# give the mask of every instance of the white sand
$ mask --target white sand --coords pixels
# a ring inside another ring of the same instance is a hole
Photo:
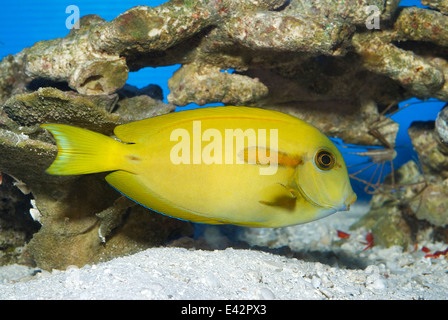
[[[65,271],[41,272],[21,266],[8,266],[0,268],[0,299],[448,299],[448,262],[445,257],[426,258],[420,247],[425,246],[433,251],[446,249],[447,244],[423,242],[415,252],[402,252],[401,248],[395,247],[387,249],[376,247],[363,251],[366,230],[349,231],[348,226],[367,210],[365,206],[357,206],[349,213],[339,213],[325,219],[304,225],[280,229],[245,229],[239,237],[252,243],[265,244],[288,245],[291,250],[280,249],[269,252],[258,250],[229,249],[209,251],[178,248],[155,248],[100,264],[81,268],[71,267]],[[211,227],[205,230],[209,242],[225,240],[219,228]],[[334,242],[340,240],[335,232],[339,229],[350,233],[350,239],[344,240],[343,246],[336,246]]]

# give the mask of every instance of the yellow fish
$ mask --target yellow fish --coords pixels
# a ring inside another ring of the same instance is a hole
[[[88,130],[61,124],[46,124],[41,126],[52,132],[56,139],[59,151],[56,159],[46,172],[56,175],[72,175],[111,171],[106,177],[107,182],[120,192],[138,203],[160,213],[188,221],[213,224],[231,224],[254,227],[279,227],[308,222],[327,216],[337,211],[349,210],[349,206],[357,199],[351,187],[344,159],[333,143],[315,127],[297,118],[280,112],[248,107],[215,107],[177,112],[117,126],[114,130],[117,140]]]

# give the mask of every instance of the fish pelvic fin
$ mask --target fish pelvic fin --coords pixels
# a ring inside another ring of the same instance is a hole
[[[119,157],[122,153],[120,149],[125,145],[107,136],[89,130],[67,125],[59,124],[45,124],[40,126],[50,131],[56,139],[58,148],[58,153],[57,157],[52,164],[45,172],[54,175],[73,175],[94,173],[115,170],[120,168],[120,162]]]

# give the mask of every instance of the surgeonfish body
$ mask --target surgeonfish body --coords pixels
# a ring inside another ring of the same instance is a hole
[[[303,223],[318,219],[338,211],[348,210],[356,198],[349,181],[347,169],[342,156],[334,144],[315,127],[295,117],[278,112],[256,108],[238,107],[216,107],[177,112],[118,126],[113,130],[118,140],[88,130],[61,124],[46,124],[41,126],[52,132],[56,139],[59,151],[56,159],[46,172],[56,175],[74,175],[110,171],[106,178],[107,182],[120,192],[138,203],[155,211],[174,217],[194,222],[214,224],[231,224],[254,227],[278,227]]]

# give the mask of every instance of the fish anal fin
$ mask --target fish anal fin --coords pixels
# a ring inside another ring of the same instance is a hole
[[[239,152],[238,157],[246,163],[250,164],[263,165],[270,165],[275,164],[279,166],[295,167],[302,164],[303,160],[299,156],[295,155],[288,154],[288,153],[263,147],[254,146],[252,147],[248,147],[244,149]]]
[[[229,222],[198,215],[184,208],[177,206],[169,201],[159,196],[150,189],[142,180],[138,175],[128,172],[119,170],[121,171],[115,171],[106,176],[106,181],[118,191],[134,201],[147,208],[162,214],[175,218],[192,222],[212,224],[228,224]]]

